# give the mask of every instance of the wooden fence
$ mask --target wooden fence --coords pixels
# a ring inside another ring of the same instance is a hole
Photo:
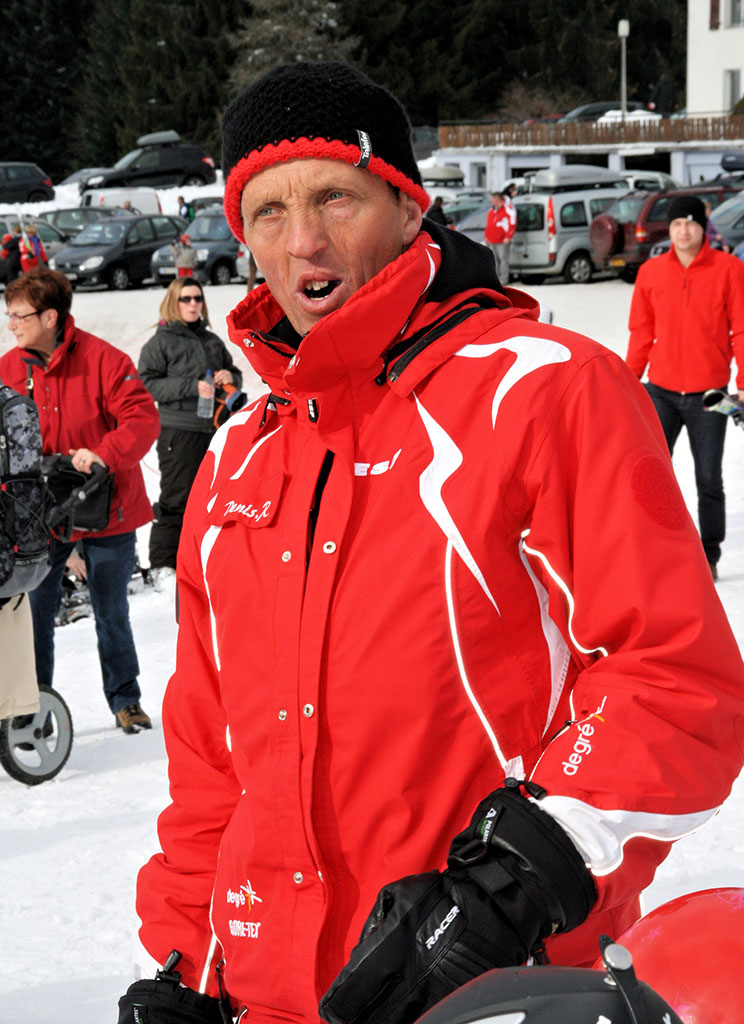
[[[487,147],[500,146],[509,148],[571,146],[609,146],[641,144],[668,145],[676,146],[682,143],[744,143],[744,116],[738,116],[663,119],[649,122],[631,121],[600,124],[594,122],[550,123],[527,125],[500,123],[443,123],[438,127],[441,148]]]

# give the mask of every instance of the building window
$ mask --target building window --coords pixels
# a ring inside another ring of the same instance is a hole
[[[741,69],[724,70],[724,112],[731,112],[733,108],[742,96]]]
[[[744,25],[744,3],[740,0],[727,0],[727,10],[726,27],[734,27]]]
[[[486,186],[487,170],[486,164],[480,163],[475,163],[471,165],[471,183],[473,186],[485,188]]]

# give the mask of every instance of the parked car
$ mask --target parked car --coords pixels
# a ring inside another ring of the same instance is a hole
[[[33,222],[36,226],[37,232],[43,243],[47,256],[50,260],[60,250],[64,247],[67,241],[66,236],[56,228],[35,217]],[[19,222],[18,216],[9,214],[1,214],[0,219],[0,238],[11,232],[12,225]],[[7,275],[4,260],[0,259],[0,282],[6,283]]]
[[[112,168],[92,175],[80,182],[80,191],[90,188],[105,188],[132,185],[145,185],[159,187],[174,185],[179,186],[212,184],[216,179],[214,162],[198,145],[182,143],[177,132],[170,130],[144,135],[137,140],[137,148],[123,156]]]
[[[238,276],[236,265],[239,243],[231,231],[221,207],[212,207],[197,214],[186,230],[197,253],[197,262],[193,275],[199,282],[220,285],[229,284],[232,278]],[[161,246],[153,253],[151,263],[151,276],[166,287],[177,275],[171,243]]]
[[[80,205],[84,208],[90,207],[103,208],[101,207],[123,208],[126,203],[130,202],[131,212],[139,214],[153,214],[162,212],[161,204],[156,189],[147,187],[122,187],[120,188],[111,188],[89,189],[83,192]]]
[[[37,202],[52,200],[55,194],[51,179],[45,172],[34,163],[24,162],[1,162],[0,167],[0,203],[14,203]]]
[[[105,172],[110,168],[100,167],[88,167],[86,168],[81,168],[73,172],[60,182],[59,185],[63,185],[78,184],[91,176]]]
[[[236,260],[236,267],[238,276],[244,281],[248,281],[250,277],[250,266],[251,254],[249,248],[243,243],[239,243],[238,254]],[[260,268],[256,268],[256,283],[264,281],[264,277]]]
[[[627,170],[619,173],[628,184],[630,190],[659,191],[682,188],[681,183],[665,172],[636,170]]]
[[[40,213],[37,219],[37,224],[43,220],[56,228],[68,239],[73,237],[89,224],[106,217],[119,216],[131,216],[130,211],[115,207],[69,207]]]
[[[721,186],[678,189],[657,193],[634,191],[620,197],[592,222],[590,232],[592,258],[597,265],[604,269],[617,272],[628,281],[634,280],[638,267],[649,257],[652,246],[668,234],[666,214],[670,204],[674,198],[681,196],[696,196],[704,202],[709,202],[714,209],[731,195],[735,194],[735,190]]]
[[[575,107],[560,118],[557,123],[586,122],[593,122],[609,112],[622,109],[620,100],[585,103]],[[640,102],[631,100],[626,103],[626,110],[639,110],[644,109],[644,104]]]
[[[151,216],[111,217],[89,224],[62,249],[53,260],[54,268],[66,274],[73,285],[105,283],[110,289],[123,290],[131,285],[138,286],[149,276],[152,253],[166,242],[170,242],[187,229],[186,221],[179,217],[158,214]]]

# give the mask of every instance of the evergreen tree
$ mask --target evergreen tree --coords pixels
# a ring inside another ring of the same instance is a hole
[[[231,77],[231,92],[236,94],[265,72],[275,66],[300,60],[313,61],[348,60],[355,42],[340,23],[340,11],[342,4],[333,0],[253,0],[250,13],[243,21],[234,39],[236,58]]]
[[[97,1],[88,33],[94,42],[82,67],[81,81],[78,98],[78,107],[74,133],[79,166],[110,166],[122,155],[118,143],[118,133],[121,129],[120,112],[122,85],[119,66],[123,26],[127,24],[129,13],[129,0]]]
[[[55,0],[6,0],[3,11],[4,25],[0,55],[5,83],[12,86],[3,104],[3,148],[7,159],[25,160],[37,163],[57,181],[75,165],[74,128],[77,116],[78,68],[87,53],[89,36],[86,29],[94,0],[67,0],[63,10]]]
[[[201,144],[216,157],[219,153],[220,115],[226,104],[229,72],[234,57],[231,38],[247,6],[243,0],[130,0],[129,21],[118,61],[122,85],[118,116],[117,137],[120,151],[131,148],[139,135],[166,129],[176,129],[184,140]]]

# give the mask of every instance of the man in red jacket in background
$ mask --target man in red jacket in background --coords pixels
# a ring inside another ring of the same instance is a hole
[[[497,276],[502,286],[509,283],[509,266],[510,244],[511,238],[514,232],[511,218],[503,194],[494,191],[491,195],[491,208],[488,212],[484,238],[486,243],[493,254]]]
[[[674,198],[667,213],[671,246],[668,252],[644,263],[638,273],[629,316],[630,339],[626,360],[632,371],[641,379],[648,365],[647,389],[657,411],[671,453],[683,425],[687,430],[695,467],[701,539],[714,579],[718,578],[718,563],[725,534],[725,502],[722,466],[727,417],[705,410],[702,401],[705,390],[728,388],[732,358],[736,358],[738,396],[744,399],[744,265],[736,258],[712,248],[706,238],[706,210],[701,200],[694,196]]]
[[[744,668],[671,468],[662,433],[647,395],[622,360],[589,339],[539,321],[536,301],[499,283],[486,248],[421,216],[429,204],[412,150],[408,118],[392,95],[345,63],[296,63],[269,71],[235,99],[223,117],[224,211],[234,233],[253,252],[266,280],[228,315],[228,332],[267,386],[267,393],[229,419],[214,437],[190,494],[178,555],[179,630],[176,666],[163,706],[172,800],[157,820],[161,848],[138,874],[139,978],[120,1000],[120,1024],[213,1024],[246,1007],[248,1024],[409,1024],[447,992],[491,967],[520,964],[532,956],[575,967],[595,961],[601,932],[619,934],[639,917],[638,897],[671,845],[714,815],[742,767]]]

